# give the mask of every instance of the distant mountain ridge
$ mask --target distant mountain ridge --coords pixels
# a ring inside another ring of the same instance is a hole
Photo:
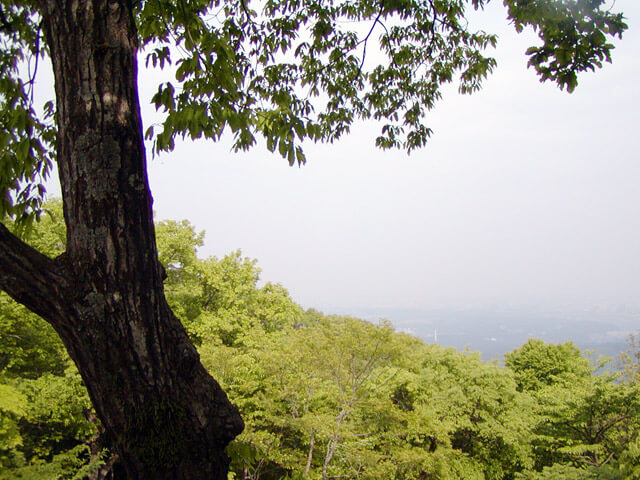
[[[389,320],[398,331],[404,331],[420,338],[426,342],[455,347],[460,350],[467,348],[481,353],[484,360],[496,358],[501,360],[503,355],[519,347],[530,338],[539,338],[546,342],[558,343],[571,341],[584,350],[593,351],[595,356],[604,355],[615,357],[627,348],[626,341],[630,333],[640,329],[640,312],[618,311],[610,312],[597,310],[580,312],[553,312],[522,309],[429,309],[367,308],[342,309],[338,309],[340,314],[351,315],[374,322],[384,319]]]

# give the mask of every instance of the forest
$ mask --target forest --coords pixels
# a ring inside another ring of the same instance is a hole
[[[395,331],[388,321],[376,325],[355,318],[328,315],[298,306],[281,285],[261,282],[258,264],[237,251],[220,258],[199,258],[196,250],[203,244],[204,234],[186,220],[156,222],[159,257],[166,271],[165,294],[198,350],[203,365],[214,375],[244,417],[245,431],[227,447],[231,460],[229,480],[401,479],[406,480],[568,480],[576,479],[640,480],[640,337],[630,337],[628,352],[620,358],[593,362],[573,343],[551,344],[533,339],[504,356],[504,363],[482,361],[478,353],[441,347]],[[118,455],[111,450],[109,438],[93,410],[83,382],[54,330],[44,321],[2,293],[0,297],[0,479],[124,479]],[[66,250],[61,201],[50,201],[46,213],[29,234],[29,243],[52,258]],[[145,453],[161,465],[167,449],[145,444]],[[160,410],[157,424],[171,428],[170,412]]]

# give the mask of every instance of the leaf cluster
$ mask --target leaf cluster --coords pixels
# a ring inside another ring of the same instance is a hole
[[[0,4],[0,220],[6,216],[13,217],[20,226],[27,227],[40,216],[42,204],[46,190],[44,184],[51,171],[54,156],[56,132],[53,122],[54,104],[48,101],[39,112],[33,101],[35,78],[39,60],[45,55],[46,49],[42,36],[39,16],[29,2],[13,1]]]
[[[137,30],[146,66],[166,72],[151,102],[165,115],[161,124],[148,126],[144,137],[153,142],[155,152],[172,151],[178,138],[218,140],[226,131],[234,137],[233,149],[246,150],[262,140],[269,151],[278,153],[292,165],[305,163],[304,142],[334,142],[361,120],[374,119],[382,125],[375,144],[382,149],[401,148],[409,152],[424,146],[432,133],[426,116],[442,96],[443,86],[457,81],[460,93],[475,93],[497,62],[485,52],[496,44],[496,35],[470,29],[466,17],[468,8],[482,9],[487,0],[238,0],[146,0],[135,3]],[[0,219],[9,216],[28,227],[40,214],[47,179],[55,156],[56,129],[53,120],[56,104],[48,101],[41,109],[32,102],[38,60],[49,53],[41,33],[37,2],[11,0],[0,5]],[[543,81],[550,80],[571,92],[576,87],[578,73],[601,67],[604,61],[611,61],[611,38],[620,36],[627,27],[621,14],[605,9],[604,0],[504,0],[517,32],[529,27],[537,31],[543,45],[528,49],[529,61]]]
[[[140,35],[147,46],[147,63],[161,68],[175,65],[175,81],[163,82],[153,100],[157,108],[166,112],[166,120],[156,135],[152,126],[147,132],[147,138],[154,138],[156,151],[173,149],[175,135],[218,139],[227,128],[235,135],[234,149],[243,150],[255,144],[257,135],[263,137],[269,150],[276,151],[291,164],[306,162],[301,143],[307,140],[332,142],[347,132],[356,120],[374,118],[384,124],[376,143],[383,148],[401,147],[409,151],[424,145],[431,131],[424,123],[424,117],[441,95],[441,86],[459,77],[461,91],[467,93],[478,90],[482,79],[495,67],[495,61],[481,52],[496,43],[496,36],[487,33],[469,31],[464,16],[464,3],[459,1],[329,2],[314,0],[279,0],[263,2],[145,1],[139,12]]]
[[[529,66],[533,67],[540,76],[541,81],[551,80],[571,93],[578,84],[577,76],[579,72],[601,68],[604,61],[611,63],[611,53],[614,47],[607,38],[620,37],[627,28],[623,14],[606,9],[606,0],[505,0],[509,14],[517,31],[521,31],[526,27],[532,27],[537,33],[543,45],[530,47],[526,53],[529,57]]]

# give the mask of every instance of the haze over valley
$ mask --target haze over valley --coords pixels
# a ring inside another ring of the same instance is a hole
[[[579,312],[567,310],[545,310],[530,308],[441,309],[361,308],[348,309],[335,309],[336,313],[353,315],[374,322],[384,319],[389,320],[396,329],[416,336],[428,343],[437,343],[443,346],[451,346],[461,350],[468,349],[480,352],[485,360],[496,358],[519,347],[532,337],[555,343],[571,341],[584,350],[593,351],[595,356],[604,355],[615,357],[627,348],[628,335],[640,327],[640,312],[620,308],[615,310],[595,309]]]

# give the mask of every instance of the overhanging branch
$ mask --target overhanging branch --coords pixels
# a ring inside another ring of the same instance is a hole
[[[63,312],[65,303],[64,299],[69,283],[67,276],[55,261],[39,252],[12,234],[4,225],[0,224],[0,290],[4,291],[17,302],[25,306],[52,324],[61,322],[64,317]]]

